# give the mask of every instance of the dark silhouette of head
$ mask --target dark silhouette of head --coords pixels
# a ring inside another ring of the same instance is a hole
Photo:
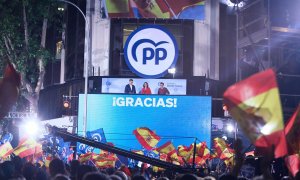
[[[55,177],[58,174],[66,174],[66,171],[64,163],[62,160],[56,158],[52,160],[49,165],[49,169],[50,175],[51,177]]]
[[[136,175],[131,179],[134,180],[146,180],[146,178],[144,176],[140,175]]]
[[[27,179],[25,180],[30,180],[34,179],[35,176],[37,172],[37,168],[31,163],[28,162],[27,164],[26,162],[23,168],[23,176]]]
[[[198,179],[196,175],[192,174],[185,174],[179,179],[182,180],[197,180]]]
[[[78,167],[77,174],[77,180],[82,180],[85,175],[90,172],[97,172],[97,171],[94,167],[86,165],[81,165]]]
[[[10,161],[6,161],[1,164],[0,165],[1,176],[0,177],[4,179],[8,179],[12,178],[15,173],[15,168],[14,164]]]
[[[83,180],[110,180],[109,176],[108,176],[105,174],[97,172],[89,172],[85,174],[83,178]]]

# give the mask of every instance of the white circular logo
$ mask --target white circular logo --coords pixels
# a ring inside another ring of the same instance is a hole
[[[125,60],[128,66],[133,72],[139,76],[146,78],[158,78],[163,76],[167,73],[168,69],[175,67],[177,61],[178,55],[178,47],[174,36],[166,29],[160,26],[156,25],[147,25],[139,28],[132,32],[128,38],[125,44],[124,50]]]
[[[101,142],[101,135],[98,133],[94,133],[92,136],[92,138],[94,141]]]

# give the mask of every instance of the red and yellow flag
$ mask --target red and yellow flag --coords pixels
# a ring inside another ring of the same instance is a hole
[[[206,143],[204,142],[202,142],[196,145],[196,151],[197,155],[205,160],[209,158],[210,158],[210,151],[207,147]]]
[[[296,153],[300,154],[300,117],[300,105],[299,105],[292,117],[290,119],[288,123],[285,128],[285,134],[286,136],[289,153],[290,154],[296,154]]]
[[[10,155],[13,151],[13,149],[10,143],[11,142],[8,142],[4,143],[4,144],[0,146],[0,157],[3,158],[4,158]]]
[[[41,150],[41,145],[34,140],[35,139],[30,138],[26,138],[26,139],[21,140],[19,144],[14,150],[13,152],[15,155],[20,157],[23,158],[27,156],[39,153],[41,153],[42,149]]]
[[[194,151],[193,145],[190,145],[189,147],[181,145],[180,145],[177,147],[178,151],[178,155],[182,157],[185,161],[188,161],[191,155],[193,155],[193,149]]]
[[[274,71],[271,69],[258,73],[252,76],[229,87],[224,94],[224,100],[229,109],[229,111],[233,118],[237,121],[244,132],[250,139],[255,146],[261,148],[268,148],[275,147],[274,154],[276,158],[283,156],[287,153],[286,143],[283,130],[284,128],[283,118],[281,104],[279,96],[279,92]]]
[[[109,155],[108,156],[103,158],[96,161],[95,160],[95,165],[99,168],[106,168],[113,167],[113,168],[115,167],[115,163],[117,159],[117,156],[113,154]]]
[[[216,137],[218,138],[214,138],[213,141],[215,150],[218,156],[220,157],[224,150],[228,148],[230,148],[228,144],[226,143],[224,139],[220,138]]]
[[[50,163],[53,159],[52,155],[48,155],[46,156],[44,162],[45,160],[45,167],[49,168]]]
[[[225,159],[229,159],[234,157],[234,154],[233,150],[232,150],[228,148],[227,148],[221,153],[220,158],[220,159],[224,160]]]
[[[140,143],[145,149],[150,150],[154,147],[155,147],[157,143],[158,143],[161,138],[158,136],[152,131],[149,128],[143,127],[139,128],[138,128],[132,132],[135,134],[135,135],[137,139]]]
[[[197,155],[195,157],[195,165],[201,166],[205,164],[206,162],[204,161],[206,160],[201,157]],[[191,156],[188,162],[191,164],[193,164],[193,156]]]
[[[166,154],[169,156],[175,153],[176,153],[176,149],[173,144],[169,141],[168,142],[161,146],[156,149],[158,152]]]
[[[162,153],[167,154],[169,160],[174,161],[178,161],[178,158],[177,151],[173,144],[169,141],[155,150],[159,151],[158,152]]]
[[[90,160],[91,160],[92,156],[93,158],[93,153],[89,152],[88,153],[80,155],[79,158],[79,162],[82,163],[86,162]]]

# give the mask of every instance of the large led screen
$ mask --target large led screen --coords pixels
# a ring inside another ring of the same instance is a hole
[[[211,128],[211,97],[207,96],[171,96],[149,95],[135,95],[113,94],[89,94],[87,100],[87,131],[95,130],[99,128],[103,128],[107,142],[112,142],[115,146],[129,150],[140,150],[142,148],[132,131],[140,127],[147,127],[156,133],[161,139],[157,145],[160,146],[168,141],[172,141],[175,146],[182,145],[188,146],[193,143],[196,137],[198,142],[205,141],[210,148]],[[79,98],[78,130],[81,135],[83,130],[84,95],[82,93]]]

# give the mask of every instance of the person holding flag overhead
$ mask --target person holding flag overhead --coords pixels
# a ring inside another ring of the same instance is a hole
[[[231,115],[239,124],[245,133],[256,147],[258,149],[265,151],[273,151],[272,148],[275,147],[274,152],[275,158],[281,157],[287,154],[286,141],[284,135],[284,127],[282,111],[278,87],[277,85],[275,72],[271,69],[258,73],[252,76],[229,87],[224,94],[224,100],[229,109]]]

